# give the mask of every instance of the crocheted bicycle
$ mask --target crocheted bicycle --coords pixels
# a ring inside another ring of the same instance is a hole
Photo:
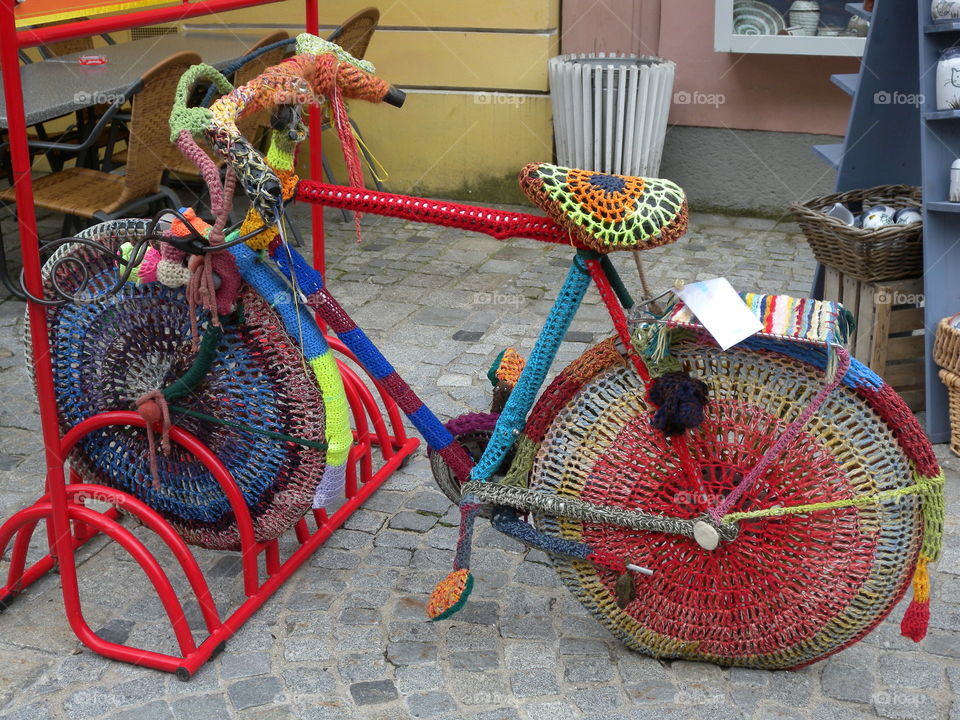
[[[70,302],[51,321],[64,425],[111,404],[135,402],[154,431],[183,422],[223,454],[258,519],[257,532],[270,537],[304,512],[337,497],[350,438],[339,376],[313,310],[397,403],[428,443],[436,480],[461,509],[461,530],[453,571],[433,592],[427,611],[436,620],[460,610],[472,587],[470,541],[477,516],[488,515],[497,529],[548,554],[575,596],[630,647],[660,657],[769,668],[797,667],[820,659],[862,638],[889,614],[913,580],[915,595],[903,621],[904,633],[919,641],[929,619],[927,565],[940,555],[943,475],[920,427],[896,392],[844,350],[848,315],[837,304],[777,296],[744,295],[764,329],[725,353],[681,302],[635,304],[606,255],[674,242],[686,232],[687,200],[675,183],[534,164],[520,172],[521,187],[552,219],[312,182],[296,178],[292,155],[304,135],[298,107],[320,94],[382,100],[392,91],[364,65],[308,36],[300,36],[297,56],[235,90],[214,69],[200,65],[185,76],[171,120],[173,136],[207,177],[219,216],[212,227],[184,212],[167,228],[114,224],[89,231],[112,243],[133,239],[122,260],[112,258],[85,274],[59,266],[47,273],[52,292],[122,285],[118,301]],[[321,277],[287,242],[283,203],[294,199],[486,232],[495,237],[523,237],[570,245],[576,256],[528,360],[508,350],[491,371],[496,411],[440,422],[339,305]],[[151,433],[109,431],[78,447],[71,462],[81,475],[127,489],[159,509],[192,541],[215,547],[235,547],[235,537],[217,488],[188,458],[157,455]],[[597,286],[616,332],[561,371],[540,393],[560,343],[591,283]],[[273,107],[274,132],[266,159],[236,130],[238,117]],[[234,182],[244,187],[252,206],[240,230],[224,230]],[[133,334],[145,349],[139,366],[106,361],[118,338]],[[208,110],[185,105],[193,84],[204,77],[226,94]],[[225,184],[195,139],[206,140],[229,164]],[[352,181],[359,183],[359,165],[347,152]]]

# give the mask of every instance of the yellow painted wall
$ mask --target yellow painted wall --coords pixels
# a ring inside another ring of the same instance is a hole
[[[404,109],[353,102],[350,115],[357,121],[371,150],[389,171],[388,189],[486,201],[519,200],[515,175],[525,162],[551,159],[553,141],[546,62],[558,51],[559,0],[491,0],[467,2],[460,0],[410,0],[382,5],[380,23],[367,54],[381,76],[409,93]],[[296,34],[303,28],[303,0],[289,0],[283,3],[221,14],[213,24],[208,20],[186,25],[191,29],[262,34],[279,27]],[[370,2],[353,0],[326,0],[319,5],[321,25],[328,31]],[[339,181],[345,181],[335,133],[323,137]]]

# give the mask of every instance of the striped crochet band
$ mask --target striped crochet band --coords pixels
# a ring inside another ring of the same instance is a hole
[[[846,346],[854,325],[852,315],[837,302],[792,297],[785,295],[771,295],[746,292],[739,295],[762,324],[762,329],[758,334],[770,337],[790,339],[820,345],[833,345]],[[665,318],[668,327],[681,327],[698,328],[702,327],[693,313],[683,302],[678,300]]]

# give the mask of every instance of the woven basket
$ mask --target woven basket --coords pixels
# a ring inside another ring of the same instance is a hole
[[[933,351],[933,358],[937,365],[955,375],[960,375],[960,329],[953,326],[953,320],[959,316],[955,315],[942,319],[938,324]]]
[[[792,204],[790,210],[803,231],[816,259],[823,265],[836,269],[858,280],[868,282],[914,278],[922,276],[922,224],[893,225],[875,229],[854,228],[824,213],[837,202],[848,206],[852,203],[861,203],[864,210],[876,205],[887,205],[896,209],[921,206],[921,189],[903,185],[887,185],[863,190],[856,190],[817,197],[806,202]]]
[[[939,372],[939,377],[948,390],[948,403],[951,431],[950,448],[954,455],[960,456],[960,376],[948,370],[942,369]]]
[[[621,609],[617,602],[618,573],[589,563],[551,556],[560,576],[579,601],[629,647],[656,657],[771,669],[793,668],[814,662],[859,640],[888,615],[909,585],[923,535],[920,499],[912,495],[901,500],[825,511],[741,521],[738,539],[711,553],[688,538],[533,513],[534,523],[549,536],[585,543],[654,570],[652,577],[640,579],[635,599]],[[624,509],[641,508],[665,516],[695,518],[730,491],[785,430],[787,419],[797,416],[822,386],[825,355],[820,350],[766,339],[755,350],[735,349],[723,352],[692,338],[671,348],[686,368],[709,385],[711,398],[703,424],[690,432],[687,447],[704,475],[694,483],[687,479],[668,440],[651,426],[645,387],[609,341],[594,347],[562,372],[538,400],[521,438],[532,446],[531,460],[518,451],[514,464],[527,463],[530,490]],[[855,384],[836,389],[789,448],[737,505],[743,509],[825,502],[913,483],[913,461],[930,447],[903,402],[876,376],[854,359],[848,378]]]

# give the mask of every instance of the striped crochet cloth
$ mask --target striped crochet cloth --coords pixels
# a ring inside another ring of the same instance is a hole
[[[854,324],[851,313],[836,302],[793,297],[785,295],[770,295],[746,292],[739,294],[744,302],[758,318],[763,327],[759,334],[771,337],[792,339],[820,345],[835,345],[846,346]],[[678,300],[664,320],[669,327],[701,327],[693,313],[683,302]]]

